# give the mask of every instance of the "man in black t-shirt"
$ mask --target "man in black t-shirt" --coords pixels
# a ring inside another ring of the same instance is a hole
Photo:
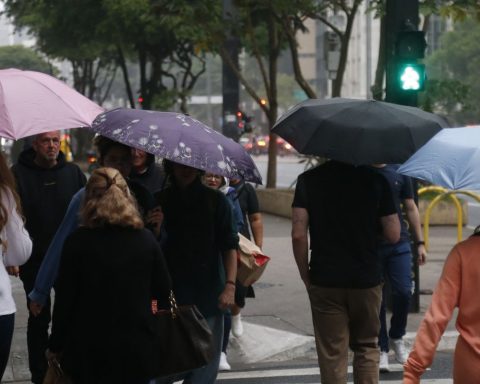
[[[379,353],[377,342],[380,325],[378,316],[381,302],[382,274],[377,248],[381,237],[392,243],[398,242],[400,232],[400,226],[390,187],[386,179],[367,167],[357,167],[335,161],[330,161],[299,176],[292,206],[292,239],[293,251],[300,274],[309,294],[311,304],[319,365],[323,382],[347,382],[348,347],[354,352],[354,382],[378,383],[378,372]],[[309,233],[311,254],[309,259]]]
[[[258,199],[254,188],[251,184],[239,179],[230,179],[230,186],[234,188],[240,205],[243,217],[243,226],[239,231],[241,234],[249,239],[253,236],[253,240],[258,247],[262,248],[263,240],[263,228],[262,217],[260,211]]]

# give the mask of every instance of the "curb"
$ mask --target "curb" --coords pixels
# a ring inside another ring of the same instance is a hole
[[[315,341],[314,337],[276,329],[266,326],[249,323],[244,320],[244,334],[239,338],[232,337],[230,341],[228,354],[230,363],[243,365],[264,362],[275,362],[292,360],[297,359],[306,359],[317,360]],[[457,339],[459,333],[455,331],[448,331],[443,334],[438,346],[437,351],[448,350],[454,350]],[[411,349],[417,332],[408,332],[404,337],[406,348]]]

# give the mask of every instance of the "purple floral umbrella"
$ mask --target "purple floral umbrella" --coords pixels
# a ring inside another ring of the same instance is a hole
[[[102,113],[96,117],[92,124],[92,129],[99,134],[132,147],[140,149],[160,157],[182,164],[230,178],[242,178],[247,181],[262,184],[261,176],[252,159],[242,146],[209,127],[189,116],[179,113],[119,108]]]

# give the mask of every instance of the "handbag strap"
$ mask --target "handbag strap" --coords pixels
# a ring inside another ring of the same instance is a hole
[[[173,294],[173,290],[171,290],[169,296],[170,310],[172,318],[175,319],[177,316],[177,312],[178,308],[174,293]]]

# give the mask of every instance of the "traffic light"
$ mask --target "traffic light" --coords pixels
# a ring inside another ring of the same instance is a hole
[[[425,50],[427,45],[426,42],[424,32],[420,31],[403,31],[398,33],[395,48],[396,56],[402,59],[409,60],[414,60],[424,58],[425,54]]]
[[[403,91],[411,91],[415,92],[424,90],[425,84],[425,66],[422,64],[399,63],[397,72],[399,89]]]
[[[420,31],[402,31],[398,33],[395,46],[395,80],[397,91],[404,93],[415,93],[424,90],[426,77],[424,64],[418,63],[418,60],[424,58],[425,54],[426,44],[424,32]]]
[[[242,111],[238,110],[236,113],[237,119],[237,125],[239,130],[243,133],[247,133],[252,132],[252,128],[251,124],[252,118],[253,117],[249,116]]]

